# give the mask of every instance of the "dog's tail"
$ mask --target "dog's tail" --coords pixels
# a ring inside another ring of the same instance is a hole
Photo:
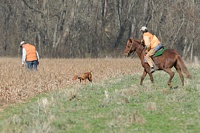
[[[71,79],[74,80],[78,79],[78,75],[73,75],[75,76]]]
[[[91,69],[88,79],[91,83],[92,81],[92,71]]]

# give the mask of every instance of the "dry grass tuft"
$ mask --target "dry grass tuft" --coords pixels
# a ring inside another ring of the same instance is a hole
[[[129,113],[128,120],[129,124],[134,124],[135,123],[140,124],[144,124],[145,122],[145,120],[141,113],[137,111],[134,112],[130,114]]]
[[[133,124],[145,124],[146,121],[142,114],[138,111],[137,110],[130,112],[128,110],[128,112],[116,110],[114,110],[113,113],[115,116],[113,117],[115,117],[109,124],[111,127],[116,126],[129,126]]]
[[[156,111],[157,110],[157,106],[155,102],[148,102],[146,106],[146,109],[150,111]]]

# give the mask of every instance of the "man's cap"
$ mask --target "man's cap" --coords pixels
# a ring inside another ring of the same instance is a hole
[[[148,29],[146,28],[148,27],[144,26],[140,29],[140,31],[144,31]]]
[[[25,41],[21,41],[20,45],[21,47],[24,43],[25,45]]]

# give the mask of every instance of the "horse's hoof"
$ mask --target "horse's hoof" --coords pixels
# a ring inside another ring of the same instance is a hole
[[[173,87],[170,87],[170,89],[177,89],[179,87],[177,86]]]
[[[178,86],[177,86],[172,89],[178,89]]]

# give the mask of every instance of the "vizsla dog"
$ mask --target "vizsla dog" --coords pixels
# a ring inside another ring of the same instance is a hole
[[[85,83],[86,85],[86,80],[88,79],[91,83],[92,81],[92,71],[89,72],[87,72],[79,74],[74,76],[72,80],[73,80],[79,79],[80,81],[81,84],[82,79]]]

